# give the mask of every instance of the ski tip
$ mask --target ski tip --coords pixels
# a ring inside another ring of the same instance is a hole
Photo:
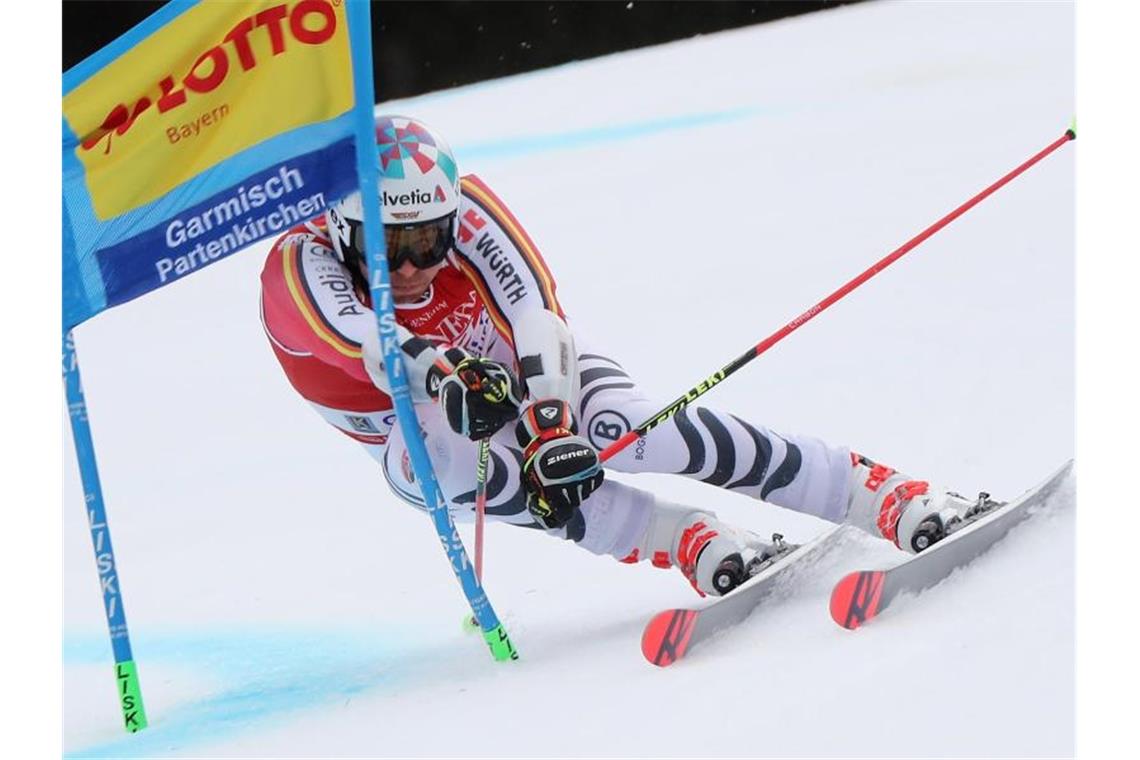
[[[680,659],[685,655],[698,613],[693,610],[672,609],[659,613],[652,618],[644,630],[641,642],[642,652],[647,661],[660,667],[665,667]]]
[[[885,573],[881,571],[857,571],[847,575],[839,581],[833,589],[830,601],[830,612],[834,621],[843,628],[854,630],[873,618],[878,612]]]
[[[859,573],[855,572],[845,576],[834,586],[830,599],[830,613],[833,620],[842,627],[852,629],[858,625],[848,625],[848,612],[858,579]]]

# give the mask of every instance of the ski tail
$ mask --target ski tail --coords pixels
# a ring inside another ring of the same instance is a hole
[[[665,667],[682,658],[685,654],[700,611],[688,609],[670,609],[655,615],[644,630],[641,643],[642,653],[649,662],[660,667]]]
[[[833,620],[839,625],[850,630],[854,630],[876,616],[879,612],[886,572],[881,571],[861,571],[848,574],[834,587],[830,601],[830,610]]]

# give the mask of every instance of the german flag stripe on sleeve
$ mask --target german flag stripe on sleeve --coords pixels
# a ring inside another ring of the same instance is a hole
[[[294,304],[298,311],[314,334],[340,354],[350,358],[358,359],[362,356],[361,345],[345,337],[325,318],[301,273],[302,246],[297,241],[291,241],[284,246],[281,259],[283,264],[285,281]]]
[[[484,212],[502,228],[521,255],[526,265],[539,286],[544,305],[564,319],[565,315],[557,299],[555,292],[555,281],[537,248],[514,216],[492,191],[476,177],[469,175],[461,179],[462,191],[480,206]]]
[[[510,322],[491,295],[491,291],[479,269],[461,257],[457,257],[458,262],[461,270],[474,287],[488,314],[500,335],[508,341],[513,348],[514,345],[513,329]]]

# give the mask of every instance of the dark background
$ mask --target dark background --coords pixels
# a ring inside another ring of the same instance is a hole
[[[754,2],[726,2],[711,0],[665,0],[630,2],[626,0],[567,1],[507,0],[377,0],[372,10],[376,96],[378,102],[556,65],[606,54],[848,4],[857,0]],[[70,68],[110,42],[162,6],[162,2],[99,0],[64,0],[63,5],[63,70]]]

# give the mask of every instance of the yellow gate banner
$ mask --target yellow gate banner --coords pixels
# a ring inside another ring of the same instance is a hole
[[[258,0],[251,2],[173,2],[108,47],[64,74],[64,111],[65,317],[72,325],[105,308],[133,298],[293,224],[356,188],[349,114],[354,104],[349,15],[343,0]]]

